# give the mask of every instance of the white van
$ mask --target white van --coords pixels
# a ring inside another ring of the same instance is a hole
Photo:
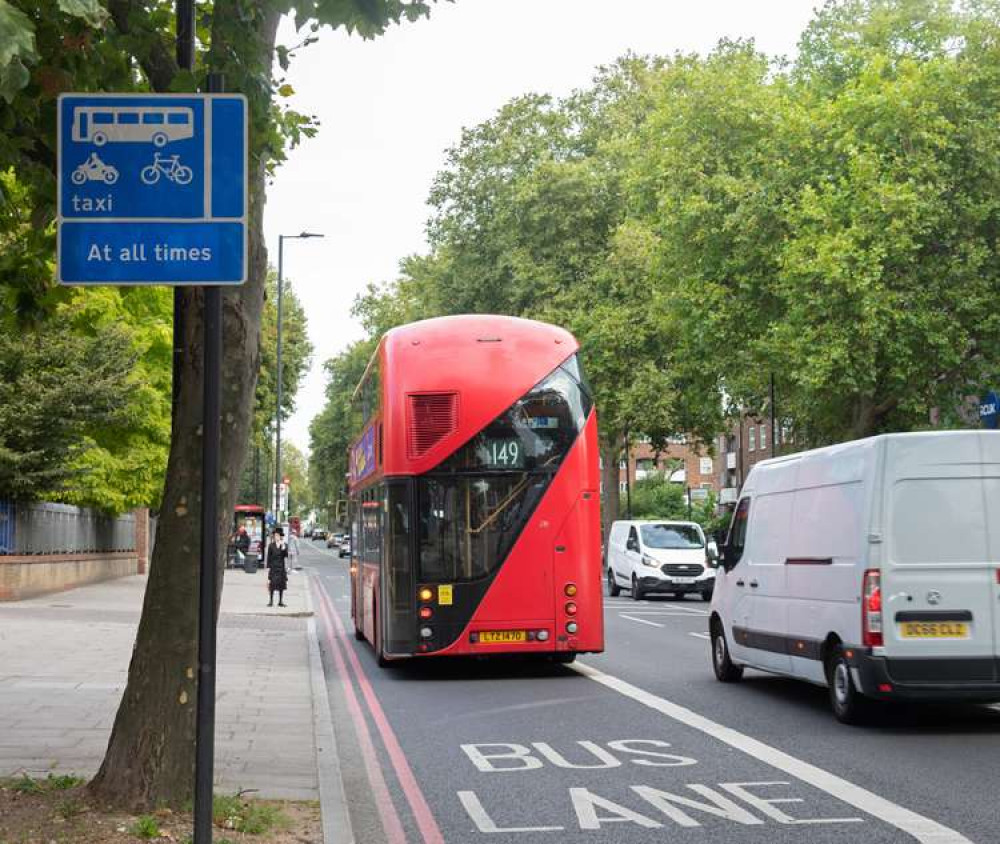
[[[872,699],[1000,701],[1000,431],[956,431],[884,435],[757,463],[743,486],[721,557],[710,619],[713,667],[720,681],[737,681],[747,666],[827,685],[834,714],[847,724],[862,720]]]
[[[622,588],[630,590],[632,598],[637,601],[652,593],[682,595],[686,593],[699,593],[706,602],[711,599],[715,578],[714,557],[707,552],[705,536],[700,526],[693,522],[657,520],[625,520],[612,522],[606,553],[608,591],[611,596],[618,596]]]

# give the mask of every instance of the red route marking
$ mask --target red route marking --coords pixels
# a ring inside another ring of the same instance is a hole
[[[343,646],[375,723],[383,740],[385,747],[418,826],[425,844],[444,844],[444,839],[394,732],[389,723],[369,681],[362,668],[356,654],[347,641],[346,632],[323,585],[319,583],[321,596],[343,642]]]
[[[340,645],[335,637],[330,616],[336,614],[323,603],[326,596],[322,585],[317,578],[316,583],[320,593],[320,601],[319,605],[324,622],[325,632],[345,694],[349,711],[353,720],[366,770],[371,786],[384,831],[390,844],[405,844],[406,838],[401,820],[392,801],[379,763],[371,736],[354,689],[342,654]]]

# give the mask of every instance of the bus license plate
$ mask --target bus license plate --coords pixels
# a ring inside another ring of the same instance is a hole
[[[902,638],[949,638],[964,639],[969,637],[969,627],[967,623],[955,621],[941,621],[939,622],[901,622],[900,627],[900,634]]]
[[[479,634],[479,642],[485,644],[496,644],[519,643],[527,641],[527,635],[526,631],[521,630],[519,631],[481,631]]]

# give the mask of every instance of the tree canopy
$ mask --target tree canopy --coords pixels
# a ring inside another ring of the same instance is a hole
[[[397,280],[369,287],[354,308],[371,338],[404,321],[458,312],[498,312],[563,324],[578,337],[599,409],[607,510],[617,512],[617,457],[626,431],[645,433],[656,443],[677,432],[708,443],[726,427],[725,415],[765,412],[770,378],[776,380],[777,411],[800,445],[823,444],[882,432],[967,423],[962,407],[997,373],[1000,356],[998,233],[1000,229],[1000,150],[994,141],[1000,110],[1000,6],[994,0],[828,0],[804,32],[794,61],[766,56],[750,42],[724,40],[706,55],[630,56],[599,70],[592,85],[561,100],[536,94],[514,98],[484,123],[464,130],[430,190],[429,253],[404,259]],[[354,386],[333,376],[327,410],[314,423],[314,442],[335,439],[343,450],[337,392]],[[346,356],[330,365],[339,375]]]

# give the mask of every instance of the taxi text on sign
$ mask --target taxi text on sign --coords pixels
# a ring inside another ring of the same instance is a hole
[[[64,285],[113,284],[241,285],[247,278],[247,179],[248,139],[246,98],[237,94],[138,95],[102,94],[63,94],[59,100],[58,280]]]

